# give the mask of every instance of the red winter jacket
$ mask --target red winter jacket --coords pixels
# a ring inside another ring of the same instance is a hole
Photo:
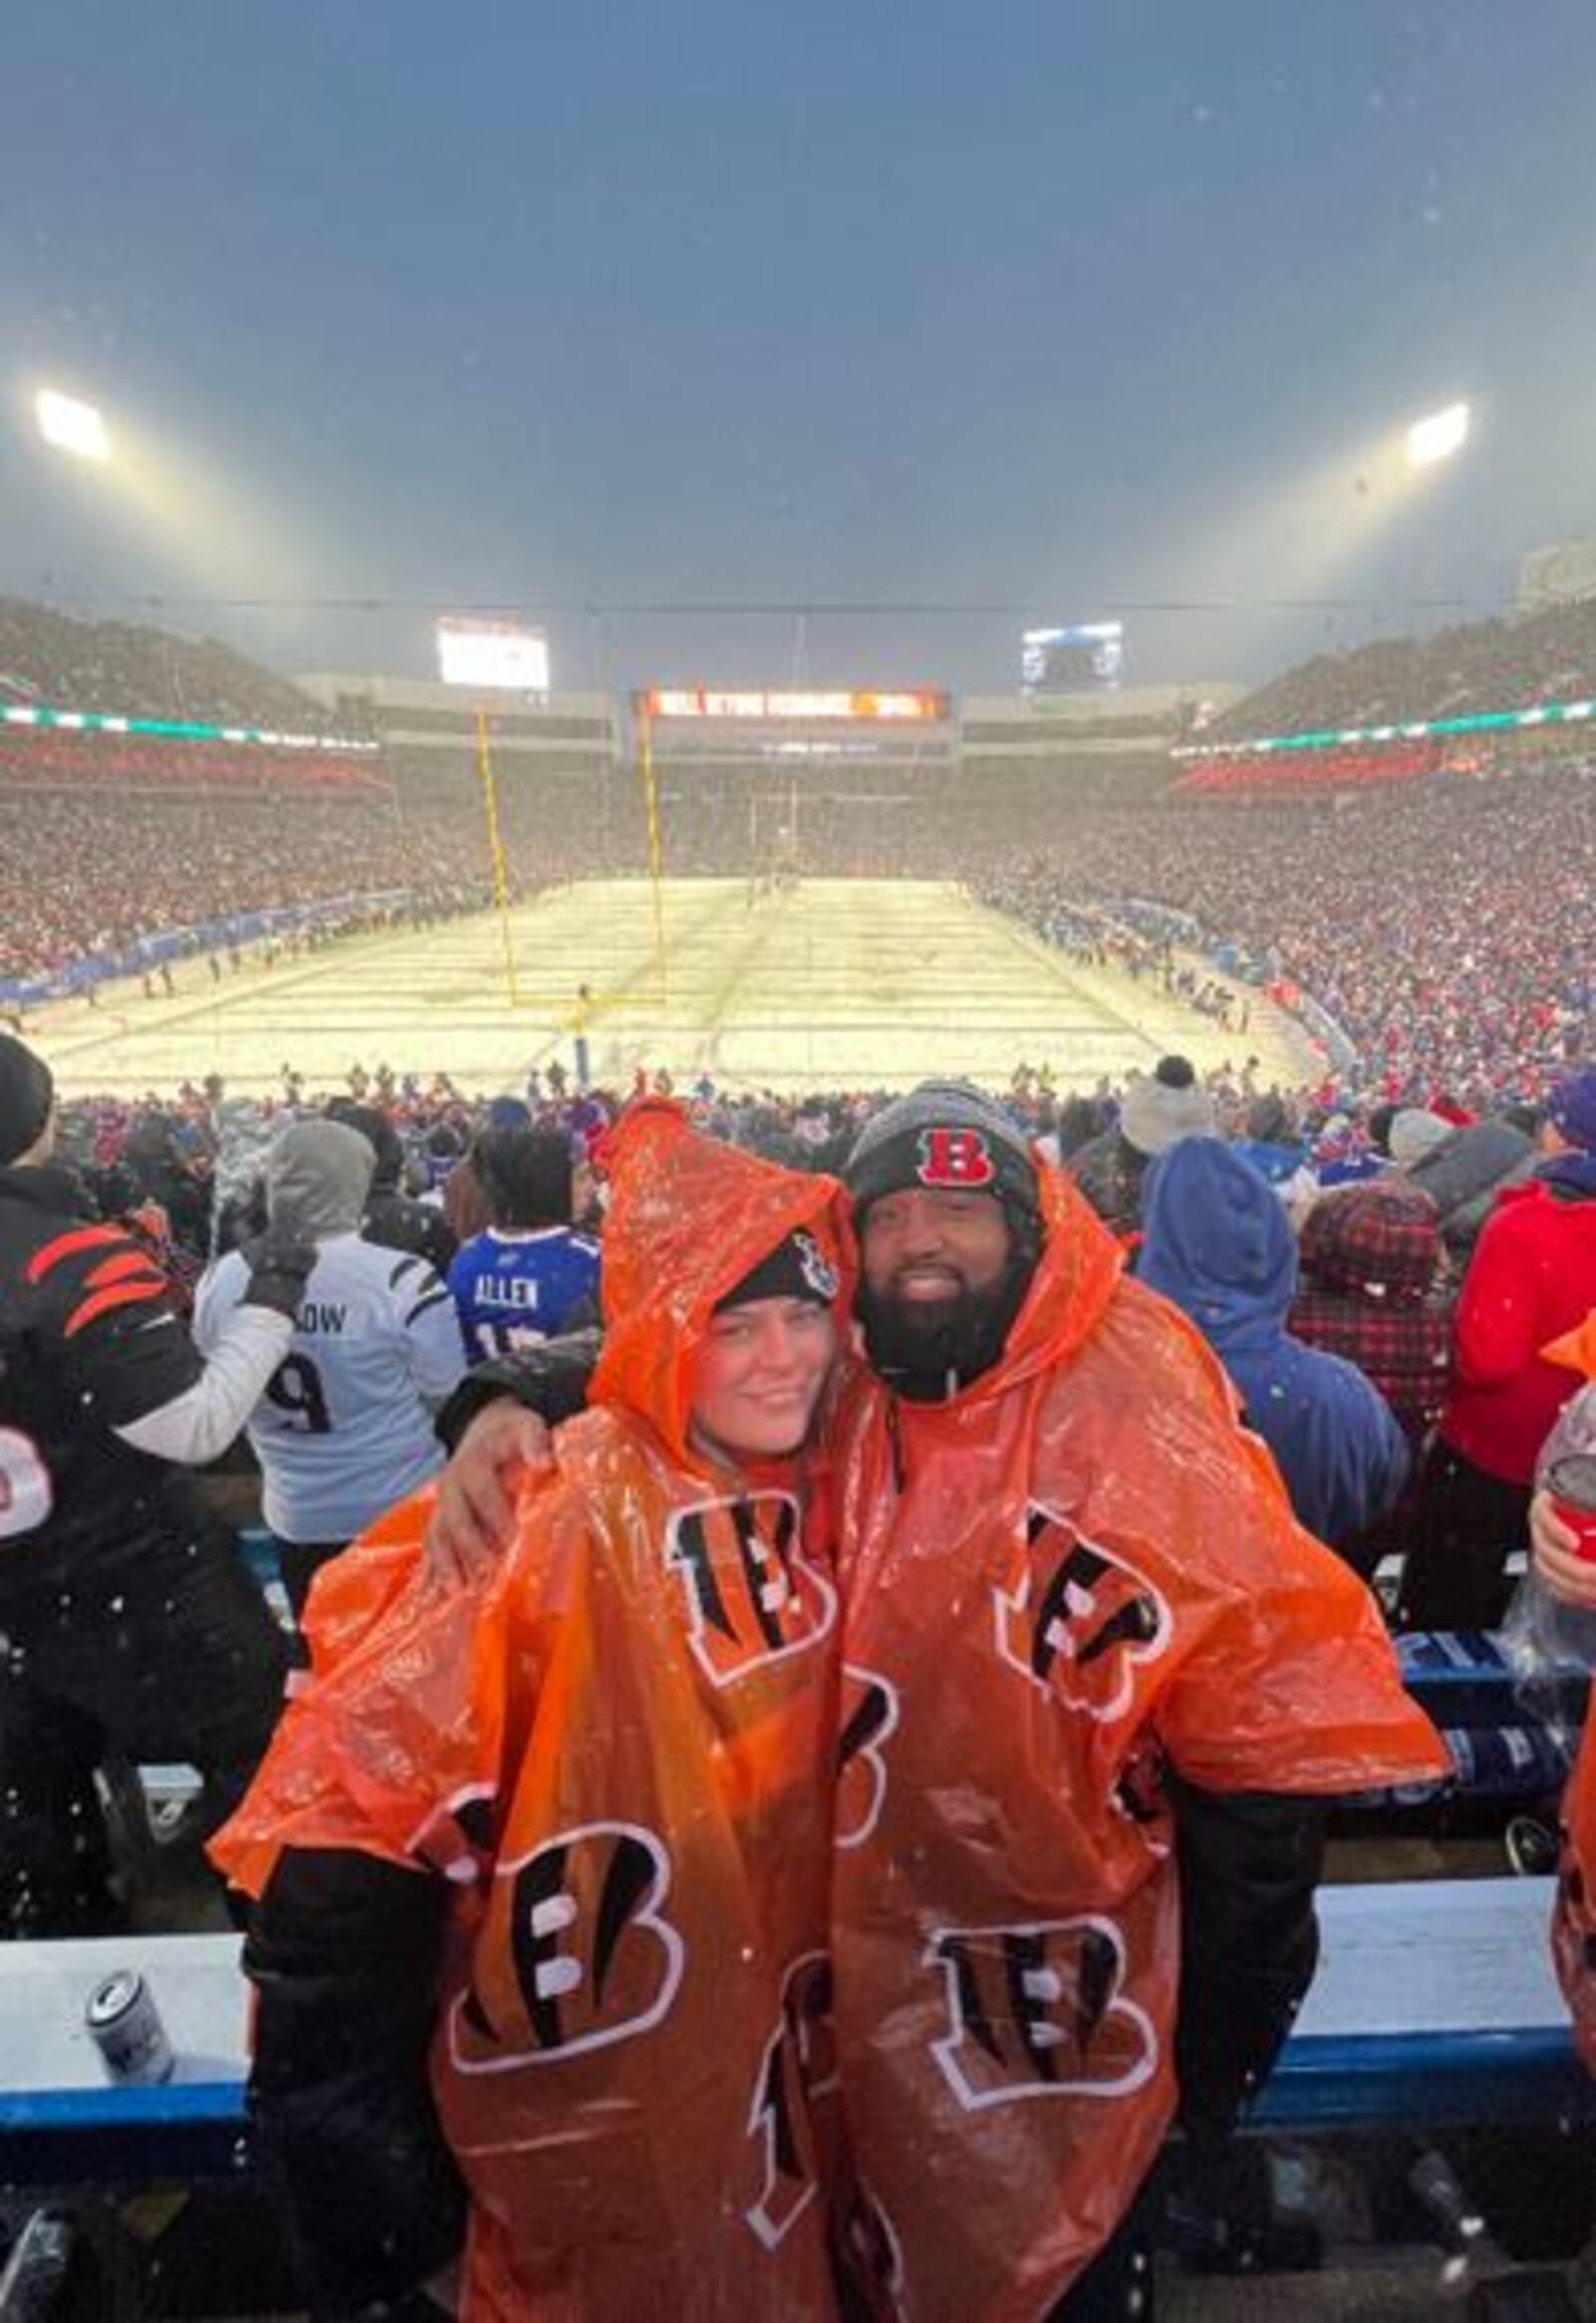
[[[1580,1382],[1566,1367],[1541,1359],[1546,1344],[1580,1324],[1596,1302],[1596,1198],[1537,1179],[1505,1190],[1483,1228],[1455,1310],[1452,1379],[1439,1428],[1444,1441],[1485,1473],[1526,1488],[1532,1481],[1536,1456],[1562,1405]]]

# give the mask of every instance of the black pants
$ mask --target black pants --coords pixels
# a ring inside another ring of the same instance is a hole
[[[346,1540],[317,1543],[295,1543],[273,1535],[279,1571],[296,1628],[301,1627],[311,1584],[319,1568],[349,1545]]]
[[[203,1779],[203,1823],[216,1827],[241,1799],[279,1716],[286,1661],[282,1634],[226,1534],[198,1517],[193,1524],[145,1525],[86,1561],[70,1580],[0,1598],[0,1938],[42,1938],[95,1931],[114,1923],[116,1908],[109,1886],[110,1852],[93,1775],[106,1760],[191,1763]]]
[[[1511,1484],[1489,1475],[1439,1438],[1431,1446],[1421,1480],[1415,1544],[1403,1572],[1397,1627],[1412,1630],[1496,1629],[1504,1617],[1512,1586],[1504,1571],[1511,1552],[1526,1547],[1530,1487]]]
[[[1154,2323],[1154,2284],[1151,2252],[1142,2205],[1138,2202],[1065,2296],[1050,2311],[1045,2323]]]

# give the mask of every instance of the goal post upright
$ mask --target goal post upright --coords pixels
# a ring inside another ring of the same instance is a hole
[[[519,1009],[520,1001],[510,921],[507,873],[498,813],[497,793],[491,758],[487,712],[479,708],[476,718],[478,770],[483,789],[485,817],[493,876],[495,902],[503,945],[507,985],[512,1007]]]
[[[652,912],[655,968],[661,1004],[668,998],[666,953],[662,893],[663,863],[657,780],[652,748],[652,720],[648,697],[639,694],[634,707],[638,770],[644,797]]]

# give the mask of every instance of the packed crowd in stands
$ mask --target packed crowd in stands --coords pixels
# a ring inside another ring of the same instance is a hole
[[[1171,787],[1175,794],[1229,794],[1286,789],[1296,794],[1355,790],[1362,787],[1419,780],[1435,772],[1440,762],[1437,747],[1430,745],[1263,754],[1251,753],[1202,758],[1183,767]]]
[[[1085,898],[1110,908],[1141,898],[1194,918],[1211,945],[1236,947],[1258,977],[1286,976],[1314,996],[1344,1030],[1362,1060],[1358,1085],[1372,1098],[1423,1099],[1440,1090],[1475,1105],[1539,1092],[1570,1057],[1589,1046],[1596,1003],[1596,957],[1588,940],[1589,898],[1596,889],[1596,775],[1576,767],[1535,769],[1498,781],[1453,776],[1346,800],[1224,810],[1175,805],[1075,822],[1058,842],[997,868],[978,883],[985,899],[1045,931],[1061,904]]]
[[[0,793],[96,790],[104,794],[234,794],[266,790],[288,781],[298,788],[322,792],[387,791],[380,756],[298,749],[287,755],[259,747],[192,742],[130,741],[107,736],[78,736],[57,731],[19,733],[15,728],[0,729]]]
[[[1247,696],[1211,721],[1201,735],[1205,742],[1366,726],[1526,707],[1542,701],[1588,699],[1596,695],[1596,599],[1564,603],[1516,620],[1497,618],[1446,628],[1426,637],[1378,640],[1310,660]]]
[[[152,626],[80,619],[16,599],[0,598],[0,701],[110,714],[250,725],[309,734],[324,730],[326,711],[289,681],[214,639],[192,640]]]
[[[0,981],[28,981],[76,961],[122,952],[144,938],[243,914],[408,888],[485,893],[482,849],[449,817],[430,824],[397,824],[387,806],[303,795],[228,800],[224,815],[200,799],[123,797],[114,803],[63,794],[17,796],[0,787]]]

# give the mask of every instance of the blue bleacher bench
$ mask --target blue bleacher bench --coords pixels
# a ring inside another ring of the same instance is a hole
[[[1596,2088],[1581,2071],[1549,1960],[1550,1881],[1508,1879],[1330,1887],[1320,1895],[1324,1948],[1321,1970],[1279,2066],[1254,2111],[1254,2128],[1298,2131],[1390,2127],[1425,2130],[1487,2122],[1554,2123],[1596,2119]],[[244,2106],[247,1998],[234,1936],[199,1935],[0,1946],[0,2184],[15,2187],[191,2180],[249,2168],[251,2155]],[[87,1994],[112,1969],[129,1965],[144,1972],[180,2061],[172,2083],[154,2089],[111,2085],[82,2021]]]

